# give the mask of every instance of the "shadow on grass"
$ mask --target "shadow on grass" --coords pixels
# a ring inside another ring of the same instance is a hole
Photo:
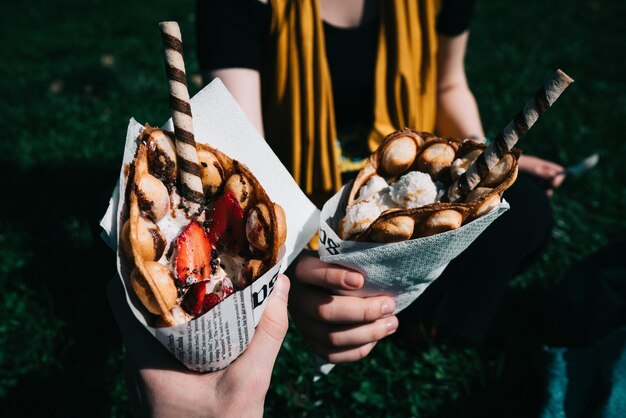
[[[6,279],[9,287],[18,281],[27,288],[39,291],[50,301],[49,306],[32,306],[27,321],[37,321],[40,315],[52,315],[63,323],[63,333],[54,337],[54,346],[48,348],[57,365],[48,369],[25,374],[2,401],[2,409],[6,416],[86,416],[108,416],[111,389],[102,385],[113,385],[121,370],[111,370],[111,353],[119,351],[120,339],[106,299],[105,286],[115,273],[114,255],[100,239],[99,219],[105,212],[112,189],[118,175],[117,168],[110,164],[97,165],[71,164],[61,167],[38,166],[28,172],[9,165],[5,166],[5,196],[10,196],[11,204],[3,206],[1,217],[8,221],[12,229],[25,237],[31,256],[23,267]],[[30,348],[28,335],[23,335],[21,351],[27,352]],[[22,329],[19,323],[15,331]]]

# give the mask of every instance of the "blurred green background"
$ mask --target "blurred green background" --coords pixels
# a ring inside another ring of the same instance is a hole
[[[177,20],[182,27],[192,94],[201,88],[195,46],[194,1],[39,0],[4,4],[0,27],[3,63],[0,67],[0,125],[4,137],[0,144],[2,203],[0,211],[0,378],[0,410],[2,416],[129,416],[130,409],[122,372],[124,350],[105,296],[105,286],[115,273],[114,256],[99,239],[98,219],[103,215],[119,170],[128,118],[159,125],[170,116],[157,21]],[[468,75],[479,104],[488,136],[495,137],[555,68],[562,68],[577,81],[521,143],[525,151],[568,165],[598,151],[601,156],[599,167],[579,178],[567,180],[552,200],[556,221],[553,237],[540,263],[513,282],[508,296],[517,308],[532,305],[536,297],[558,283],[567,267],[626,232],[626,140],[626,72],[625,1],[532,0],[521,3],[480,1],[473,21],[467,60]],[[486,353],[467,346],[437,341],[423,349],[408,351],[384,340],[364,362],[340,366],[320,382],[312,383],[312,355],[295,329],[291,329],[281,352],[266,403],[266,416],[484,416],[529,415],[540,400],[540,389],[524,354],[493,350]]]

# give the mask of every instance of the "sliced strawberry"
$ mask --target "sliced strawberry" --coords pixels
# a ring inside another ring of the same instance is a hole
[[[196,316],[200,315],[205,312],[204,309],[204,304],[206,297],[206,287],[209,282],[207,281],[202,281],[191,286],[185,295],[181,305],[184,310],[190,314]]]
[[[181,305],[185,311],[192,315],[197,316],[204,314],[222,301],[226,297],[234,291],[231,285],[222,287],[222,297],[217,293],[212,292],[206,293],[210,288],[211,282],[206,280],[197,283],[191,286],[185,295]]]
[[[211,272],[211,258],[212,244],[208,235],[201,225],[194,221],[191,221],[179,236],[176,242],[176,254],[175,258],[176,276],[176,282],[179,287],[183,287],[194,283],[201,280],[210,278]]]
[[[209,236],[212,242],[217,243],[224,247],[232,254],[239,254],[246,246],[247,241],[245,233],[245,223],[243,210],[233,193],[229,191],[221,195],[216,201],[211,213],[208,224]]]
[[[211,293],[207,294],[204,300],[203,309],[203,313],[204,313],[208,311],[221,302],[222,299],[215,293]]]

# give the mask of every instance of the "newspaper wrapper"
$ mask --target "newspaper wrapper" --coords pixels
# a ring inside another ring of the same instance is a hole
[[[287,170],[249,121],[220,80],[216,79],[191,99],[194,129],[197,142],[207,143],[246,165],[260,182],[272,201],[280,204],[286,213],[287,229],[286,241],[275,266],[245,289],[236,292],[203,315],[187,323],[167,328],[154,328],[148,325],[148,313],[128,285],[132,267],[117,250],[117,268],[125,290],[127,302],[136,318],[182,363],[191,370],[207,372],[223,369],[238,357],[247,347],[264,310],[278,274],[285,270],[318,229],[319,212],[299,188]],[[133,159],[137,144],[136,139],[144,127],[132,118],[129,123],[119,183],[111,197],[108,209],[101,222],[103,237],[112,248],[117,248],[119,234],[124,221],[128,216],[128,208],[123,191],[126,187],[127,177],[127,168]],[[164,125],[164,129],[172,130],[171,120]]]
[[[457,229],[426,237],[388,244],[347,241],[342,240],[336,232],[339,223],[345,214],[345,208],[352,183],[348,183],[323,206],[320,217],[319,240],[318,252],[322,261],[340,265],[359,271],[364,275],[365,281],[363,288],[356,291],[346,291],[341,294],[360,296],[388,295],[394,297],[396,304],[396,314],[411,304],[443,271],[448,264],[471,244],[490,224],[510,207],[504,200],[490,212]]]

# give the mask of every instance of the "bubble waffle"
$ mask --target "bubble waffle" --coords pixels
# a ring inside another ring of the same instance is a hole
[[[155,326],[170,326],[186,322],[204,313],[235,291],[243,289],[277,263],[279,250],[286,238],[285,214],[281,207],[271,201],[257,180],[246,166],[205,144],[196,144],[204,198],[197,213],[185,210],[180,191],[179,170],[172,133],[147,126],[138,140],[138,148],[129,173],[126,192],[129,205],[129,216],[122,228],[120,248],[126,259],[135,266],[130,277],[131,287],[148,311],[156,316]]]
[[[437,137],[429,133],[405,129],[389,135],[370,157],[353,182],[348,198],[346,213],[339,225],[339,234],[342,239],[348,240],[387,243],[428,236],[458,228],[466,223],[483,215],[499,204],[503,191],[512,185],[516,178],[518,169],[517,161],[522,151],[515,148],[508,152],[475,189],[461,201],[452,203],[447,196],[449,188],[483,152],[486,145],[472,141]],[[432,181],[414,182],[412,188],[403,184],[408,177],[416,177],[415,172],[427,174]],[[366,214],[353,217],[359,211]],[[437,190],[435,198],[433,192],[433,186]],[[360,225],[358,216],[364,219]]]

